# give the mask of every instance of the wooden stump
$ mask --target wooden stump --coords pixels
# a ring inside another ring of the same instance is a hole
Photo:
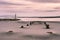
[[[24,26],[19,27],[22,28],[24,28]]]
[[[46,25],[46,29],[50,29],[49,25],[47,23]]]
[[[30,26],[28,24],[25,26]]]

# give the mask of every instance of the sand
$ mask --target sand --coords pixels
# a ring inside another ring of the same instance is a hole
[[[28,26],[26,25],[30,23],[28,22],[24,22],[10,21],[0,21],[0,40],[60,40],[60,23],[56,23],[48,22],[46,23],[49,24],[50,29],[46,29],[46,27],[43,23],[41,24],[37,23],[37,22],[31,25]],[[24,27],[25,28],[21,28],[22,24]],[[13,31],[14,32],[9,32],[9,31]],[[50,33],[47,32],[52,32],[52,34]]]

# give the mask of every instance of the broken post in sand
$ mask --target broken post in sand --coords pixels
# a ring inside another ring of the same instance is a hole
[[[43,23],[46,25],[46,22]]]
[[[46,29],[50,29],[49,24],[44,25],[46,26]]]
[[[25,25],[28,26],[29,26],[29,24]]]
[[[24,26],[19,27],[22,28],[24,28]]]
[[[30,26],[32,24],[30,21]]]

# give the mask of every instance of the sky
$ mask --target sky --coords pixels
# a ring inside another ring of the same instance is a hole
[[[12,15],[17,14],[17,16],[60,16],[60,0],[0,0],[0,15]]]

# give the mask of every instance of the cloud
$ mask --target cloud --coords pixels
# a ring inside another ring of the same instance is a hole
[[[1,7],[0,10],[2,12],[13,13],[26,13],[29,12],[27,13],[32,12],[34,11],[30,8],[25,7],[27,8],[22,8],[18,7],[20,8],[16,7]]]
[[[6,7],[8,8],[2,8],[0,11],[2,12],[13,13],[29,13],[27,14],[31,13],[35,13],[46,12],[59,12],[60,10],[52,9],[54,10],[48,9],[50,10],[45,10],[35,9],[30,8],[32,7],[21,8],[23,9],[18,9],[11,7],[12,8]]]
[[[52,12],[50,13],[55,12],[60,12],[60,10],[54,9],[42,10],[38,10],[40,9],[36,10],[33,11],[38,12],[40,13],[41,12],[47,12],[45,13]]]
[[[45,10],[45,12],[59,12],[59,10]]]
[[[45,12],[60,12],[60,7],[54,7],[53,10],[45,10]]]
[[[60,7],[56,7],[53,9],[60,10]]]
[[[60,2],[60,1],[57,0],[57,1],[54,0],[28,0],[28,1],[23,1],[21,2],[20,0],[18,1],[17,0],[12,2],[10,1],[10,2],[6,0],[6,1],[0,1],[0,13],[4,12],[4,14],[9,14],[10,13],[11,14],[17,13],[19,15],[20,14],[20,17],[22,15],[25,14],[25,15],[30,15],[31,14],[33,16],[34,14],[38,16],[39,15],[40,16],[41,13],[42,15],[48,14],[49,15],[51,12],[53,14],[57,12],[60,12],[60,10],[57,9],[60,9],[60,7],[59,6],[60,4],[56,4],[57,3]],[[46,3],[35,3],[35,2],[46,2]],[[30,2],[30,1],[33,1],[33,2]],[[55,3],[55,2],[57,2]],[[15,5],[17,5],[15,6]],[[16,1],[17,1],[17,2]],[[49,3],[50,2],[50,3]],[[53,3],[52,2],[53,2]],[[52,4],[51,3],[52,3]],[[2,5],[3,5],[3,6]],[[23,6],[22,6],[23,5]]]
[[[50,3],[60,3],[60,0],[28,0],[26,1],[38,2]]]
[[[20,4],[8,2],[2,1],[0,1],[0,5],[26,5],[24,4]]]

